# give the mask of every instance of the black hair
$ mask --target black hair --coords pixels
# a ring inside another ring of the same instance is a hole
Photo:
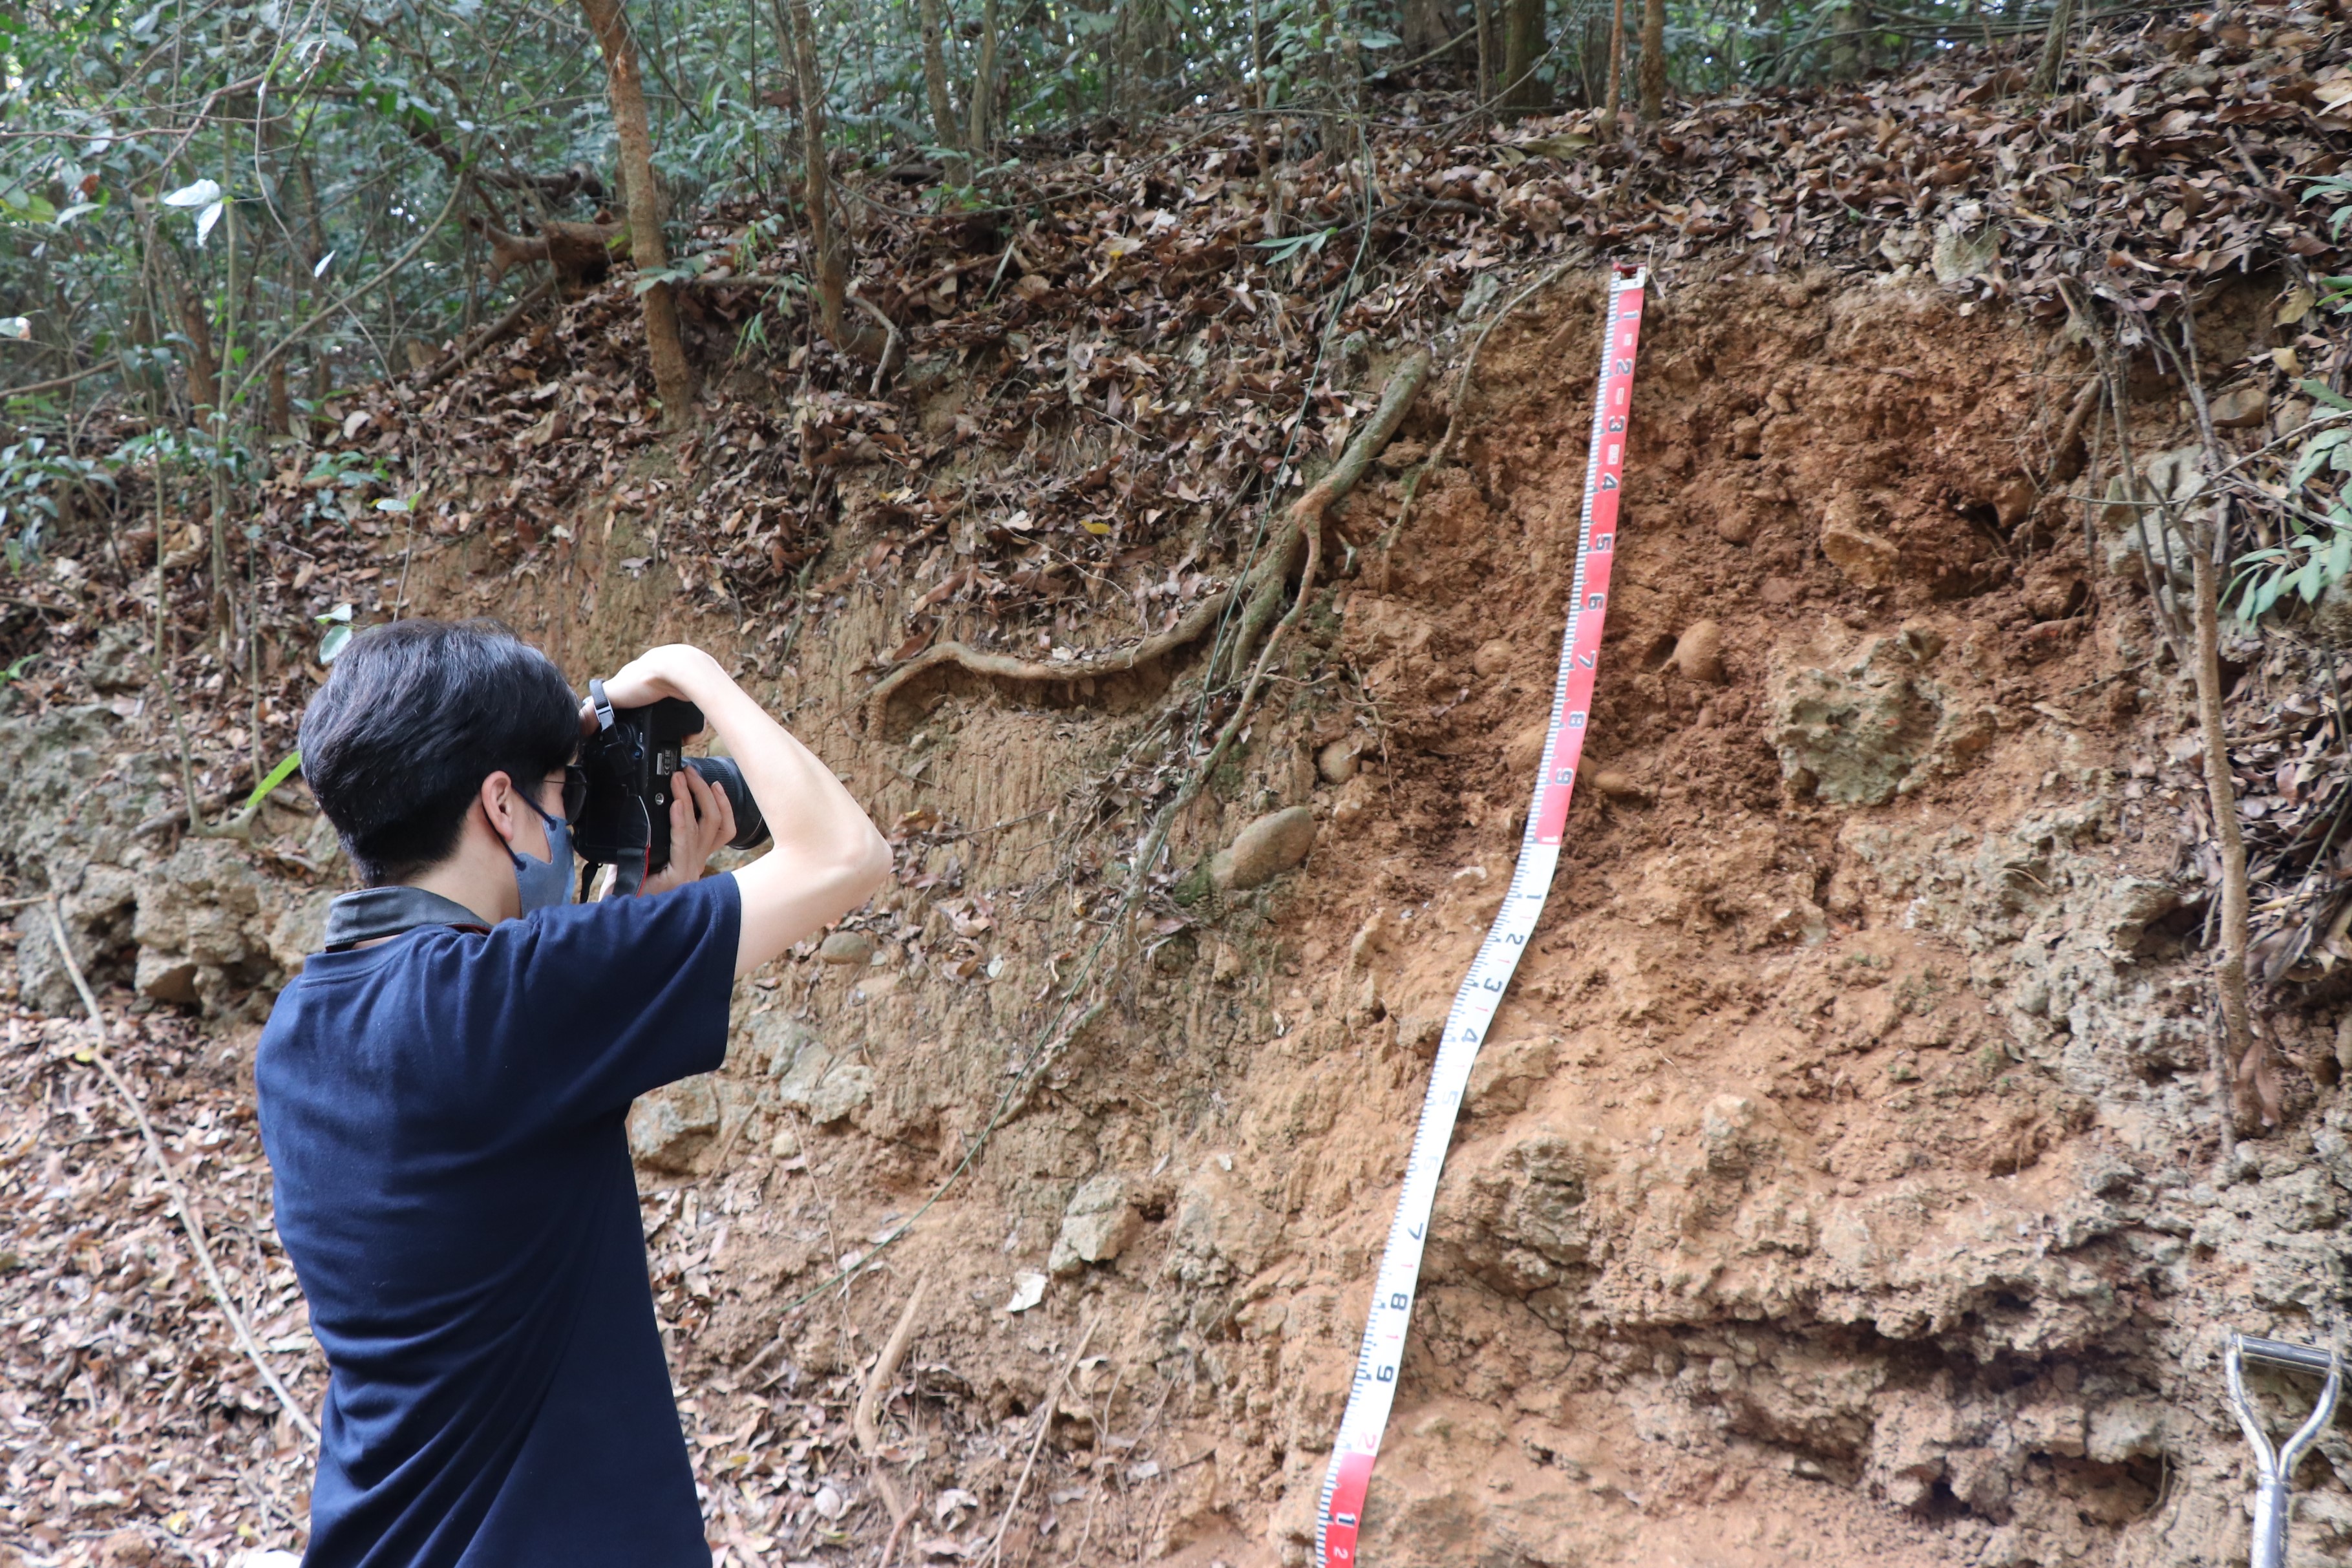
[[[486,777],[501,770],[527,791],[574,757],[580,736],[577,700],[551,660],[498,621],[410,619],[367,629],[350,639],[304,713],[299,736],[302,773],[365,886],[378,886],[409,878],[454,853],[470,805]]]

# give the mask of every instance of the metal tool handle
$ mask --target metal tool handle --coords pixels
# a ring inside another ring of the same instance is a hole
[[[2230,1334],[2223,1361],[2231,1406],[2255,1456],[2257,1478],[2251,1558],[2252,1568],[2285,1568],[2287,1529],[2291,1513],[2291,1480],[2296,1464],[2332,1420],[2341,1386],[2342,1357],[2336,1350]],[[2242,1380],[2243,1363],[2249,1358],[2305,1371],[2325,1372],[2326,1380],[2311,1415],[2285,1444],[2274,1453]]]
[[[2252,1336],[2232,1335],[2244,1359],[2267,1363],[2307,1371],[2325,1375],[2334,1370],[2337,1353],[2326,1348]]]

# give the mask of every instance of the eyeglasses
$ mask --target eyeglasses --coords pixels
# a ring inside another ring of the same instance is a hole
[[[589,786],[588,776],[584,769],[577,765],[567,765],[564,770],[564,781],[562,792],[562,803],[565,821],[575,822],[579,819],[586,801]]]

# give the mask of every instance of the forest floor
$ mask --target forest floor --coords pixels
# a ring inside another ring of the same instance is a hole
[[[2153,307],[2186,290],[2233,457],[2283,444],[2346,374],[2344,336],[2314,300],[2335,241],[2296,186],[2352,152],[2352,75],[2336,15],[2274,8],[2095,40],[2083,87],[2043,103],[2001,57],[1850,87],[1698,104],[1637,144],[1601,149],[1577,116],[1474,133],[1432,95],[1363,149],[1285,137],[1269,183],[1245,118],[1211,116],[1030,162],[1020,211],[933,218],[877,186],[861,286],[902,331],[903,364],[875,379],[772,307],[798,241],[763,212],[711,214],[686,313],[707,388],[689,436],[659,436],[627,279],[612,279],[446,371],[355,390],[267,482],[247,576],[254,637],[209,632],[202,510],[164,489],[21,584],[0,652],[37,655],[0,720],[0,841],[24,900],[55,899],[109,1021],[96,1039],[36,900],[23,905],[0,1099],[0,1551],[34,1564],[225,1563],[301,1546],[308,1443],[234,1340],[101,1049],[139,1099],[259,1352],[310,1414],[325,1375],[270,1218],[249,1093],[252,1038],[343,874],[299,784],[261,808],[251,844],[185,834],[182,759],[211,818],[290,745],[325,616],[499,614],[583,681],[656,640],[703,643],[851,782],[898,849],[890,889],[739,990],[728,1069],[648,1099],[632,1120],[654,1282],[716,1551],[726,1563],[1300,1563],[1436,1030],[1508,876],[1542,731],[1579,516],[1605,260],[1652,268],[1615,583],[1586,771],[1548,914],[1488,1041],[1449,1164],[1365,1550],[1374,1563],[2242,1562],[2244,1451],[2217,1393],[2220,1332],[2334,1331],[2352,1124],[2336,1089],[2344,868],[2309,844],[2347,796],[2326,616],[2232,644],[2232,735],[2264,899],[2267,1124],[2233,1142],[2200,936],[2216,886],[2185,674],[2108,481],[2116,427],[2061,282]],[[1244,740],[1152,859],[1138,858],[1238,697],[1229,625],[1131,670],[1104,656],[1219,603],[1415,346],[1442,366],[1346,505]],[[2332,1435],[2300,1479],[2297,1561],[2352,1561],[2352,1447]],[[2201,440],[2185,388],[2142,357],[2122,384],[2142,469]],[[1211,871],[1247,826],[1302,807],[1312,828],[1239,878]],[[1457,406],[1465,438],[1402,510]],[[1039,667],[1010,676],[950,663],[947,646]],[[159,608],[171,635],[168,684],[145,659]]]

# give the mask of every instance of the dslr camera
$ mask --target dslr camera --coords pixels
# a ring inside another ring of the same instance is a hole
[[[737,763],[729,757],[684,757],[683,745],[705,728],[705,717],[695,704],[669,698],[639,708],[615,709],[605,699],[602,680],[593,680],[590,698],[600,729],[582,744],[579,765],[586,788],[571,823],[573,844],[583,860],[582,891],[584,899],[597,865],[615,867],[614,894],[635,894],[646,878],[666,868],[671,860],[670,813],[676,774],[690,767],[730,802],[737,830],[729,847],[750,848],[768,838],[768,827]]]

